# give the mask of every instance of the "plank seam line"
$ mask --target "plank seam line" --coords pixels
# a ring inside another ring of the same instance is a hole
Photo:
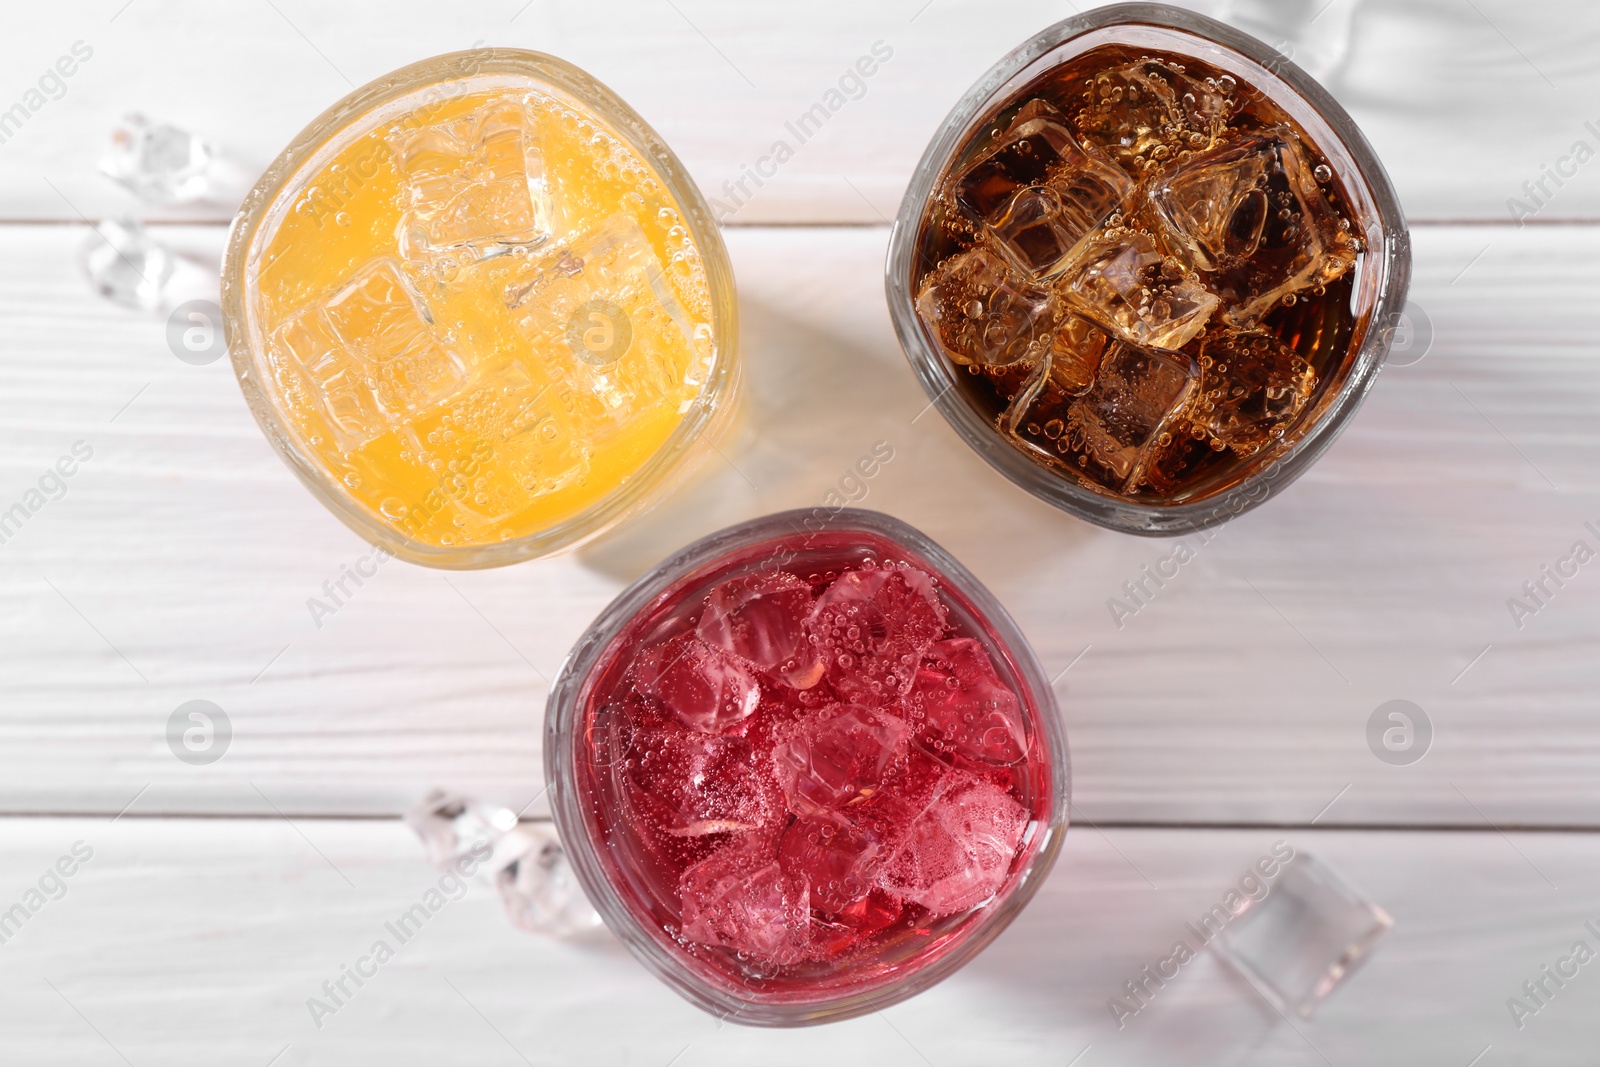
[[[1310,832],[1334,831],[1388,833],[1496,833],[1495,828],[1479,824],[1435,823],[1398,824],[1366,822],[1337,822],[1329,823],[1250,821],[1175,822],[1151,820],[1097,820],[1094,825],[1101,829],[1222,831],[1288,830]],[[126,820],[164,821],[275,821],[279,816],[262,814],[195,812],[130,812],[121,817]],[[1569,824],[1507,823],[1499,827],[1507,833],[1538,834],[1600,834],[1600,825]],[[401,822],[404,816],[389,814],[300,813],[291,813],[296,820],[368,822]],[[110,811],[0,812],[0,821],[16,819],[93,819],[110,817]],[[530,823],[549,823],[549,817],[525,817],[520,821]]]

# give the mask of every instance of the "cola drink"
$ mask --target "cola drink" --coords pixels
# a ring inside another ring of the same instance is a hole
[[[1208,18],[1158,5],[1118,5],[1067,20],[1020,46],[985,76],[946,120],[913,179],[892,236],[886,284],[898,334],[930,398],[970,445],[1012,480],[1067,511],[1129,533],[1173,533],[1215,524],[1269,497],[1304,469],[1331,441],[1372,383],[1392,337],[1409,274],[1409,242],[1393,191],[1358,129],[1317,84],[1270,48]]]

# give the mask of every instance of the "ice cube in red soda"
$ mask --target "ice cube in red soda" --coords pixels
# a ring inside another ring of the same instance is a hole
[[[908,728],[904,721],[884,711],[865,707],[834,705],[800,724],[773,752],[774,771],[792,812],[799,814],[818,814],[843,807],[871,795],[881,787],[905,747]]]
[[[921,655],[945,630],[945,610],[938,600],[930,575],[903,563],[888,563],[882,566],[844,572],[818,598],[810,620],[812,633],[825,659],[827,680],[840,695],[863,705],[882,706],[898,699],[911,683]]]
[[[776,789],[757,764],[751,741],[738,735],[710,736],[665,724],[640,725],[633,734],[626,779],[634,805],[670,837],[696,837],[723,832],[753,830],[770,821],[781,809]]]
[[[846,818],[824,815],[796,817],[783,832],[778,851],[779,865],[786,871],[806,879],[816,906],[836,915],[844,912],[870,892],[884,853],[883,842],[874,830],[854,824]]]
[[[906,931],[927,935],[935,921],[979,908],[1005,886],[1031,816],[1014,772],[1029,756],[1029,734],[1021,701],[999,676],[982,641],[953,627],[933,576],[909,563],[868,559],[845,566],[814,595],[825,575],[800,575],[768,568],[724,579],[705,594],[703,609],[634,654],[622,676],[625,693],[611,705],[631,724],[622,780],[638,823],[626,831],[651,837],[650,855],[680,857],[676,886],[659,886],[654,895],[677,899],[677,937],[693,951],[723,950],[759,971],[846,960]]]
[[[912,822],[897,852],[884,871],[880,883],[889,891],[937,916],[963,912],[988,900],[1003,886],[1029,816],[1025,808],[1000,787],[985,779],[953,769],[942,783],[932,803]]]
[[[785,872],[770,851],[754,842],[735,842],[685,871],[681,880],[682,936],[698,943],[724,947],[776,963],[791,962],[803,956],[809,915],[808,887],[803,877]]]
[[[760,571],[728,581],[715,588],[709,595],[696,631],[703,641],[741,659],[794,688],[809,689],[822,677],[823,665],[805,627],[814,603],[811,585],[784,571]]]
[[[633,673],[637,690],[656,701],[684,726],[703,733],[717,733],[746,719],[756,710],[760,697],[759,684],[754,674],[746,667],[689,634],[681,634],[662,644],[642,651],[634,663]]]
[[[1026,743],[1021,707],[1016,695],[1001,682],[980,642],[970,638],[956,638],[932,644],[915,676],[907,701],[917,739],[937,752],[953,756],[956,761],[975,760],[986,764],[1009,765],[1023,759]]]

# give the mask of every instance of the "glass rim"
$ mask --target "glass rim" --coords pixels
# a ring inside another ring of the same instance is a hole
[[[343,96],[299,131],[260,176],[231,222],[221,274],[221,318],[228,354],[248,407],[272,447],[312,494],[357,535],[407,561],[448,570],[493,567],[551,555],[578,545],[611,528],[648,505],[688,458],[684,454],[698,441],[725,428],[739,387],[738,320],[734,277],[726,246],[703,194],[665,141],[620,96],[582,69],[555,56],[531,50],[483,47],[436,55],[386,73]],[[304,443],[280,404],[253,337],[254,315],[245,271],[258,251],[257,239],[274,206],[304,187],[317,154],[341,135],[360,126],[385,106],[434,86],[463,83],[461,94],[473,91],[472,82],[496,76],[526,81],[530,88],[554,89],[595,114],[650,165],[678,206],[706,271],[716,355],[704,384],[667,439],[616,488],[563,520],[520,537],[493,543],[449,546],[429,545],[394,529],[354,502]]]
[[[735,524],[695,541],[652,568],[623,591],[597,616],[564,659],[547,699],[544,739],[544,767],[553,820],[576,877],[610,930],[644,966],[690,1003],[715,1016],[750,1026],[789,1027],[840,1021],[886,1008],[934,986],[970,961],[997,937],[1033,897],[1057,859],[1068,822],[1071,786],[1070,761],[1063,722],[1050,680],[1025,635],[992,593],[948,552],[912,526],[881,513],[863,509],[814,508],[785,511]],[[705,980],[653,935],[618,892],[603,869],[574,788],[576,721],[587,681],[618,634],[654,600],[678,582],[740,548],[809,533],[822,535],[858,531],[887,540],[931,566],[940,580],[955,587],[975,607],[1010,654],[1020,678],[1032,694],[1051,769],[1050,812],[1033,855],[1001,900],[977,915],[959,941],[912,973],[863,990],[808,1002],[788,1003],[757,997],[742,998]],[[815,531],[804,525],[821,517],[823,525]]]
[[[1072,16],[1043,29],[1003,56],[961,96],[929,143],[914,172],[890,231],[885,267],[885,291],[900,346],[929,399],[962,440],[1000,474],[1030,494],[1077,517],[1115,531],[1148,536],[1177,536],[1215,527],[1267,501],[1305,472],[1341,433],[1370,390],[1388,354],[1405,305],[1411,266],[1410,238],[1398,197],[1377,155],[1353,119],[1317,81],[1281,53],[1250,35],[1209,17],[1162,3],[1119,3]],[[1372,207],[1361,270],[1373,272],[1374,299],[1362,336],[1360,320],[1345,358],[1344,381],[1309,413],[1314,420],[1287,446],[1253,459],[1234,485],[1197,500],[1173,504],[1145,503],[1098,493],[1038,464],[1005,441],[967,401],[958,386],[957,369],[927,335],[915,308],[910,284],[923,216],[936,187],[977,121],[1011,86],[1012,80],[1063,45],[1093,32],[1122,26],[1152,28],[1194,38],[1229,52],[1287,87],[1319,118],[1352,165],[1352,173],[1340,175],[1348,185],[1357,183]]]

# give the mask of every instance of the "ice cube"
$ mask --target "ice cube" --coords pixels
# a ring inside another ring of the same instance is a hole
[[[785,830],[779,845],[779,863],[787,873],[807,879],[812,905],[834,914],[842,912],[866,896],[872,886],[882,850],[878,837],[870,830],[855,826],[848,819],[836,816],[798,817]]]
[[[517,815],[509,809],[481,802],[464,795],[433,789],[405,813],[404,821],[422,841],[431,862],[442,870],[474,854],[481,860],[488,860],[498,840],[517,827]]]
[[[505,834],[496,850],[494,861],[494,882],[512,924],[525,931],[567,938],[600,928],[602,920],[584,894],[554,827],[547,823],[524,823]]]
[[[518,263],[504,289],[504,300],[520,333],[531,343],[542,373],[563,390],[590,437],[598,441],[640,419],[677,412],[678,398],[705,373],[710,349],[695,342],[700,333],[673,288],[643,230],[630,216],[612,215],[593,232],[577,236],[560,247]]]
[[[1149,197],[1175,254],[1182,256],[1198,270],[1213,271],[1226,264],[1237,264],[1254,253],[1260,244],[1270,208],[1265,187],[1269,160],[1257,138],[1247,138],[1206,153],[1170,170],[1149,190]]]
[[[1174,260],[1162,255],[1151,238],[1141,231],[1121,228],[1104,231],[1088,244],[1060,278],[1057,293],[1077,312],[1114,335],[1136,344],[1172,349],[1179,349],[1200,332],[1218,304],[1218,298],[1206,290],[1193,275]]]
[[[955,771],[942,784],[939,792],[911,827],[896,853],[880,868],[879,885],[895,896],[925,908],[934,916],[957,914],[981,905],[1004,887],[1029,817],[1027,810],[1005,791],[985,779]]]
[[[1039,362],[1026,367],[1018,366],[991,371],[987,376],[996,392],[1008,400],[1007,407],[999,415],[997,423],[1002,431],[1008,433],[1015,431],[1034,409],[1043,395],[1051,392],[1049,381],[1055,357],[1053,351],[1047,351]]]
[[[711,591],[696,630],[700,639],[740,658],[796,689],[809,689],[822,678],[823,664],[805,628],[815,600],[809,584],[784,571],[762,571],[728,580]]]
[[[923,651],[944,633],[945,612],[929,574],[907,564],[893,560],[878,566],[849,571],[834,580],[818,598],[810,621],[811,631],[826,664],[826,676],[835,691],[848,700],[877,708],[901,697],[910,684]]]
[[[707,734],[720,733],[740,724],[756,711],[760,698],[760,684],[751,670],[689,634],[681,634],[665,643],[640,651],[633,662],[634,682],[639,691],[657,702],[683,726]]]
[[[1191,358],[1181,353],[1152,350],[1118,342],[1107,352],[1093,388],[1068,405],[1062,427],[1046,427],[1047,434],[1062,460],[1099,484],[1114,489],[1138,484],[1143,467],[1154,451],[1171,438],[1194,391],[1198,372]]]
[[[441,343],[431,327],[431,316],[418,293],[394,261],[381,258],[364,266],[354,278],[324,303],[288,321],[271,336],[276,364],[284,371],[286,359],[307,383],[312,399],[321,408],[343,451],[354,450],[390,430],[402,429],[406,419],[446,400],[466,385],[469,371],[461,357]]]
[[[734,735],[713,736],[669,726],[655,728],[642,723],[633,733],[627,751],[626,778],[633,790],[636,807],[655,820],[667,834],[677,837],[698,837],[715,833],[756,829],[780,809],[769,772],[759,764],[750,740]]]
[[[1000,256],[980,246],[945,260],[926,276],[916,302],[917,311],[934,340],[957,364],[982,367],[1000,367],[1035,359],[1049,346],[1055,313],[1055,302],[1049,293],[1033,286],[1012,271]]]
[[[1032,100],[1023,106],[994,144],[953,180],[952,190],[955,201],[973,220],[981,222],[996,217],[1017,193],[1026,187],[1043,185],[1056,173],[1076,166],[1085,155],[1053,107],[1043,100]]]
[[[549,238],[557,221],[535,131],[520,103],[501,101],[465,116],[422,128],[397,128],[390,133],[389,146],[400,180],[403,215],[397,232],[401,251],[405,258],[457,266],[519,246],[536,246]]]
[[[1221,318],[1234,325],[1250,324],[1299,291],[1326,285],[1353,267],[1356,256],[1353,240],[1317,182],[1293,130],[1279,127],[1231,140],[1175,166],[1157,180],[1148,193],[1168,251],[1204,273],[1205,284],[1222,299]]]
[[[1227,79],[1201,81],[1188,75],[1181,66],[1145,57],[1128,66],[1102,72],[1094,77],[1089,102],[1076,117],[1078,127],[1090,142],[1110,154],[1128,173],[1139,176],[1174,158],[1181,151],[1207,148],[1224,130],[1237,105],[1232,81]]]
[[[1288,429],[1308,401],[1315,384],[1315,373],[1308,362],[1274,335],[1264,331],[1221,331],[1207,337],[1200,351],[1199,363],[1201,374],[1193,419],[1204,429],[1210,440],[1244,455],[1252,455]]]
[[[1300,851],[1285,863],[1276,883],[1265,883],[1262,893],[1239,901],[1209,944],[1221,960],[1239,972],[1286,1020],[1290,1012],[1309,1019],[1323,1001],[1341,986],[1369,957],[1394,924],[1393,918],[1314,856]],[[1586,939],[1574,946],[1574,955],[1585,962],[1591,957]],[[1552,991],[1542,978],[1533,980],[1548,996]],[[1542,974],[1554,977],[1546,967]]]
[[[908,729],[903,721],[884,712],[860,706],[836,705],[801,723],[775,747],[773,758],[777,779],[791,809],[800,814],[816,815],[857,803],[873,795],[904,753]]]
[[[555,830],[547,824],[521,824],[512,810],[434,788],[405,814],[404,821],[418,835],[435,867],[465,875],[475,871],[493,879],[512,924],[526,931],[566,936],[597,928],[602,922],[580,889]]]
[[[172,125],[152,122],[140,113],[129,113],[114,127],[111,137],[111,152],[100,162],[102,172],[144,200],[158,204],[187,203],[204,198],[212,189],[208,173],[217,155],[215,148],[206,140]]]
[[[998,246],[1017,268],[1030,275],[1048,276],[1060,270],[1080,243],[1126,200],[1134,184],[1123,171],[1097,154],[1086,153],[1055,110],[1041,99],[1025,104],[996,145],[954,181],[954,198],[964,211],[993,235]]]
[[[1063,267],[1082,236],[1066,224],[1065,205],[1052,189],[1031,187],[1022,190],[990,225],[998,246],[1018,269],[1031,277],[1046,278],[1056,273]]]
[[[151,238],[142,226],[130,220],[108,220],[96,226],[87,239],[80,254],[80,261],[85,273],[100,296],[119,304],[147,311],[156,310],[165,302],[167,285],[177,268],[177,258],[162,245]]]
[[[844,814],[856,825],[871,830],[885,845],[887,851],[892,852],[935,797],[945,781],[953,772],[950,765],[913,744],[906,749],[904,760],[896,760],[889,775],[872,795],[849,807]]]
[[[1057,329],[1050,352],[1024,377],[991,375],[1002,395],[1008,398],[1008,404],[997,420],[1000,430],[1027,452],[1036,454],[1050,463],[1057,461],[1050,444],[1061,436],[1068,403],[1092,387],[1110,340],[1104,332],[1079,316],[1066,315]]]
[[[1068,314],[1064,316],[1053,338],[1049,376],[1050,384],[1067,396],[1079,395],[1092,385],[1110,340],[1104,332],[1082,317]]]
[[[705,945],[723,947],[761,961],[783,964],[802,958],[809,942],[809,894],[805,878],[784,872],[768,842],[758,836],[751,840],[735,841],[684,871],[679,883],[682,938]]]
[[[983,645],[972,638],[956,638],[935,643],[929,649],[905,702],[917,742],[936,754],[960,761],[969,760],[992,765],[1010,765],[1022,759],[1027,752],[1028,742],[1019,697],[1000,680]]]
[[[858,945],[864,940],[892,925],[903,913],[903,907],[899,901],[879,888],[871,887],[866,894],[851,902],[836,912],[813,920],[813,954],[822,958],[836,958]]]

